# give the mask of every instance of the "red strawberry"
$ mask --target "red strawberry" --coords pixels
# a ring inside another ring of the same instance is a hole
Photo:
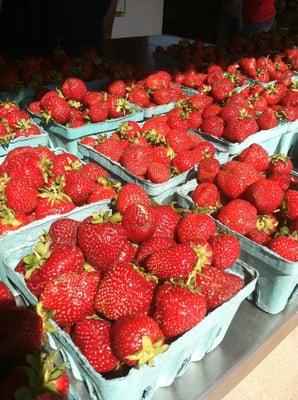
[[[217,234],[210,238],[209,242],[211,246],[213,254],[213,260],[212,262],[214,266],[222,270],[223,269],[230,268],[234,263],[240,255],[240,245],[238,240],[233,236],[229,234]]]
[[[182,244],[175,244],[167,249],[161,250],[157,252],[150,255],[146,260],[146,268],[150,273],[154,273],[158,278],[165,280],[180,278],[185,277],[192,271],[195,265],[197,260],[197,256],[195,252],[189,246]]]
[[[137,105],[137,106],[145,108],[149,106],[150,104],[150,99],[147,93],[143,88],[135,86],[130,91],[128,96],[128,100],[132,103]]]
[[[155,230],[152,236],[155,237],[168,237],[173,238],[174,234],[177,224],[180,219],[180,216],[171,205],[166,204],[164,205],[157,205],[153,210],[155,214],[156,226]]]
[[[13,295],[6,285],[5,286],[4,282],[0,281],[0,312],[15,305],[15,300]]]
[[[86,108],[90,109],[91,105],[94,103],[100,103],[105,101],[105,95],[103,92],[99,92],[87,91],[87,92],[84,97],[83,102],[86,107]]]
[[[96,182],[97,179],[101,177],[108,177],[109,175],[107,171],[99,165],[92,162],[88,162],[88,163],[83,165],[82,168],[82,173],[88,178],[95,182]]]
[[[270,162],[269,166],[267,170],[268,173],[274,175],[289,175],[291,172],[293,168],[293,164],[291,160],[286,156],[281,154],[275,154],[271,157],[270,158]]]
[[[214,182],[215,179],[217,175],[220,170],[220,164],[218,160],[214,158],[203,158],[205,159],[199,161],[198,168],[197,178],[199,182]]]
[[[132,183],[127,183],[129,184],[124,185],[119,192],[118,197],[116,203],[116,209],[122,214],[125,210],[126,208],[132,204],[140,204],[145,206],[149,206],[150,205],[150,201],[149,197],[143,188],[136,184]]]
[[[177,225],[176,232],[178,239],[180,243],[187,243],[206,242],[214,234],[216,230],[216,226],[215,222],[209,215],[203,214],[192,213],[188,213],[183,216],[180,220]]]
[[[261,145],[257,144],[253,144],[249,146],[249,147],[242,151],[239,157],[239,161],[251,164],[254,168],[256,171],[261,172],[265,171],[268,167],[269,163],[269,156],[267,152]]]
[[[39,219],[44,218],[49,215],[60,214],[64,214],[69,212],[72,211],[75,207],[74,203],[70,201],[57,199],[52,202],[47,198],[38,198],[37,204],[35,210],[36,219]]]
[[[51,97],[48,102],[47,106],[45,110],[48,114],[46,114],[46,120],[47,122],[50,118],[54,120],[54,121],[63,125],[67,123],[70,117],[70,107],[66,100],[60,97]]]
[[[132,204],[126,208],[122,215],[122,225],[124,228],[128,239],[133,242],[138,243],[143,241],[147,239],[152,235],[155,230],[156,225],[155,214],[151,206],[148,207],[140,204]]]
[[[158,105],[166,104],[170,103],[172,99],[171,96],[171,92],[169,88],[158,88],[160,89],[156,89],[154,93],[152,98],[154,103]]]
[[[244,163],[237,161],[230,161],[224,165],[217,175],[217,183],[219,188],[227,197],[231,199],[239,197],[243,194],[247,187],[259,179],[259,175],[252,165]]]
[[[84,272],[80,273],[70,272],[62,275],[52,282],[46,284],[40,299],[45,309],[55,311],[54,320],[61,326],[74,323],[79,321],[85,317],[94,313],[94,302],[97,290],[100,280],[100,276],[98,272]]]
[[[109,94],[114,95],[121,97],[125,97],[126,93],[126,85],[124,81],[120,80],[116,80],[110,84],[107,90]]]
[[[187,331],[196,325],[205,317],[207,310],[207,306],[205,298],[199,293],[193,292],[187,287],[183,287],[169,283],[165,283],[159,287],[156,296],[155,301],[154,318],[167,338],[177,336]]]
[[[149,164],[151,160],[151,147],[137,144],[133,144],[126,149],[121,156],[120,161],[123,166],[130,172],[138,176],[143,176],[146,172]]]
[[[197,165],[202,158],[203,158],[201,152],[197,152],[196,150],[186,150],[188,151],[183,151],[178,154],[172,161],[172,165],[178,173],[182,173],[187,171],[191,169],[196,165]]]
[[[217,137],[221,137],[223,135],[224,131],[224,120],[220,117],[216,115],[207,118],[203,120],[201,127],[201,130],[206,133]]]
[[[191,97],[191,102],[195,109],[204,111],[203,110],[213,102],[213,98],[204,94],[198,94]]]
[[[231,142],[241,142],[245,140],[249,136],[255,133],[259,130],[257,122],[250,116],[245,112],[238,118],[232,118],[228,121],[223,134],[224,138]]]
[[[275,112],[272,108],[268,107],[265,111],[263,111],[257,119],[257,123],[259,127],[259,129],[264,130],[274,128],[276,125],[277,127],[278,121]]]
[[[70,77],[64,81],[61,87],[61,90],[65,98],[67,98],[71,100],[78,101],[80,102],[83,101],[85,96],[87,92],[87,87],[85,83],[80,79],[72,77]]]
[[[92,123],[102,122],[108,119],[109,115],[109,104],[106,100],[102,102],[96,102],[92,103],[89,109],[88,114],[88,115]]]
[[[286,217],[292,220],[294,220],[298,218],[298,191],[294,190],[287,190],[284,197],[282,207],[285,213]]]
[[[53,222],[49,230],[49,234],[51,238],[52,244],[67,245],[76,245],[77,239],[77,234],[78,228],[80,224],[78,221],[68,218],[62,218]]]
[[[174,108],[174,109],[170,111],[167,115],[167,122],[168,126],[172,129],[186,130],[190,127],[189,124],[189,114],[182,109],[178,108]]]
[[[255,229],[257,218],[257,211],[255,207],[247,201],[240,199],[236,199],[231,201],[226,205],[221,208],[218,215],[218,220],[229,228],[243,235],[247,235]]]
[[[153,183],[159,184],[170,180],[171,176],[169,166],[157,162],[154,162],[150,163],[147,169],[146,176],[147,180],[151,181]]]
[[[271,250],[275,252],[283,258],[289,261],[296,262],[298,261],[298,242],[295,238],[286,236],[279,236],[271,240],[268,244],[268,246]]]
[[[98,289],[95,301],[95,306],[96,310],[110,320],[116,320],[125,315],[134,315],[139,313],[146,314],[149,312],[150,307],[157,281],[151,276],[142,272],[132,265],[126,262],[116,263],[107,271]]]
[[[176,154],[181,153],[179,152],[190,150],[192,146],[192,135],[190,135],[187,131],[179,129],[175,128],[177,129],[173,129],[167,134],[166,139],[168,146],[172,148]]]
[[[86,357],[95,370],[97,372],[101,373],[108,372],[116,368],[119,362],[112,352],[110,340],[110,331],[111,325],[109,322],[99,319],[83,319],[76,324],[72,336],[74,342]]]
[[[245,198],[252,204],[256,207],[258,213],[263,214],[270,214],[277,210],[281,203],[283,198],[283,191],[278,183],[274,181],[263,178],[261,178],[248,187],[245,193]]]
[[[236,275],[230,274],[222,271],[212,266],[206,266],[201,270],[201,274],[198,274],[196,280],[196,285],[200,288],[201,292],[205,297],[207,302],[207,306],[208,310],[214,309],[230,299],[245,285],[243,279]]]
[[[212,183],[200,183],[195,189],[192,193],[191,196],[194,201],[200,209],[206,210],[207,212],[211,212],[216,210],[219,204],[219,193],[218,189],[216,185]]]
[[[66,195],[68,195],[74,203],[78,206],[83,205],[87,200],[92,191],[93,183],[91,179],[85,174],[83,169],[69,172],[66,176],[64,191]]]
[[[163,146],[156,146],[151,148],[151,158],[152,162],[156,162],[167,166],[169,167],[171,162],[171,151],[165,147]]]
[[[211,94],[216,101],[221,102],[225,101],[231,94],[233,90],[234,86],[230,79],[220,79],[213,83],[212,84]]]
[[[105,219],[106,217],[96,213],[93,217],[89,217],[82,222],[78,230],[78,243],[87,261],[95,268],[99,270],[106,270],[117,260],[122,249],[127,240],[124,228],[119,224],[113,222],[113,217]]]
[[[129,139],[134,138],[140,136],[141,132],[141,128],[138,124],[137,122],[133,121],[126,121],[128,122],[124,122],[118,127],[117,132],[121,138],[125,139]]]
[[[203,119],[204,119],[218,115],[221,110],[221,107],[217,104],[209,104],[204,110],[202,114]]]
[[[9,208],[10,207],[15,211],[24,213],[29,214],[34,211],[37,203],[37,197],[38,193],[36,189],[30,186],[25,182],[20,179],[16,178],[9,181],[5,189],[6,202]]]
[[[259,244],[263,245],[267,244],[270,239],[271,239],[271,235],[276,232],[278,224],[278,220],[273,216],[275,215],[262,215],[257,218],[256,226],[254,230],[248,234],[248,237],[252,240]]]
[[[130,316],[125,316],[120,319],[113,325],[111,333],[112,348],[119,360],[130,366],[138,366],[145,364],[154,365],[153,360],[155,356],[166,351],[168,346],[164,344],[164,336],[162,332],[155,321],[150,317],[142,315],[132,315]]]
[[[156,236],[148,239],[141,244],[137,251],[137,255],[136,258],[137,262],[141,264],[145,261],[147,257],[156,252],[167,249],[173,245],[175,244],[175,243],[172,238],[168,237]]]
[[[22,359],[28,355],[40,350],[42,345],[43,327],[43,320],[36,312],[27,308],[19,307],[11,307],[1,311],[0,318],[0,355],[2,360],[10,361],[14,361]]]
[[[124,98],[120,98],[117,96],[111,95],[108,97],[109,109],[109,117],[112,118],[119,118],[129,114],[132,112],[132,107],[129,102],[125,99]]]
[[[53,165],[51,171],[55,176],[63,175],[68,171],[75,169],[80,169],[81,167],[81,163],[78,158],[74,155],[70,153],[61,153],[63,154],[58,154],[54,156]]]

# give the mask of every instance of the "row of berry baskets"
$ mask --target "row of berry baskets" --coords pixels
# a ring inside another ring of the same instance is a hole
[[[35,112],[34,121],[47,133],[52,150],[41,147],[34,149],[19,146],[37,146],[45,143],[12,139],[2,160],[1,199],[1,277],[27,304],[34,305],[40,300],[45,308],[55,312],[54,319],[55,333],[48,333],[53,347],[58,348],[74,376],[85,383],[92,399],[119,399],[124,390],[128,399],[150,399],[157,388],[170,385],[177,376],[181,376],[191,361],[198,361],[221,343],[242,301],[248,297],[260,308],[272,314],[282,311],[293,296],[298,282],[297,265],[297,182],[287,156],[298,143],[297,122],[285,122],[273,128],[256,132],[237,144],[203,132],[192,125],[176,126],[175,113],[161,106],[156,112],[160,117],[144,120],[144,110],[137,108],[129,115],[71,129],[53,121],[47,126]],[[262,176],[268,198],[270,187],[277,189],[272,204],[263,205],[256,194],[260,189],[254,187]],[[242,213],[243,201],[250,218],[250,231],[243,231],[231,222],[235,213]],[[51,269],[55,259],[69,253],[74,257],[70,262],[79,264],[76,270],[57,268],[55,275]],[[258,244],[249,237],[261,221],[269,230],[267,241]],[[289,256],[279,249],[275,233],[288,228],[286,248],[294,248]],[[90,354],[88,347],[92,338],[100,344],[101,353]],[[89,328],[109,332],[95,339]],[[229,207],[231,214],[224,219],[220,217],[220,210]],[[186,98],[182,110],[189,116],[194,109],[185,107]],[[69,296],[78,309],[64,309],[70,303]],[[253,156],[262,158],[263,166],[258,166]],[[204,198],[210,187],[215,196]],[[75,241],[61,242],[59,228],[64,238]],[[77,297],[90,290],[88,299]],[[30,181],[30,194],[23,183]],[[182,210],[170,205],[176,200]],[[229,205],[238,201],[240,208]],[[214,280],[216,288],[208,285]],[[270,215],[269,222],[262,217]],[[6,123],[16,124],[8,118]],[[12,143],[16,148],[10,151]]]

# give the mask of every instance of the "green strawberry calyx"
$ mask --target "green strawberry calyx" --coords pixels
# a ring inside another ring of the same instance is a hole
[[[278,221],[274,219],[267,215],[261,215],[263,216],[259,216],[256,223],[256,228],[258,231],[262,231],[266,233],[266,234],[270,234],[278,224]]]
[[[71,202],[71,198],[62,191],[65,186],[65,180],[64,176],[58,176],[54,182],[48,187],[43,187],[39,189],[40,192],[39,197],[42,198],[47,199],[49,204],[52,206],[58,201],[67,202]]]
[[[15,227],[22,225],[22,222],[16,218],[15,212],[10,208],[2,204],[1,203],[0,214],[0,220],[2,225],[7,225]]]
[[[146,364],[150,366],[154,366],[154,357],[160,354],[165,352],[170,346],[164,343],[164,338],[159,338],[153,343],[149,336],[142,336],[142,348],[133,354],[126,357],[128,361],[135,361],[139,367],[140,366]]]
[[[121,214],[117,212],[112,214],[108,211],[100,211],[102,212],[94,213],[93,214],[91,219],[91,223],[94,224],[100,224],[110,222],[114,223],[118,223],[121,222],[122,218]]]
[[[165,136],[158,131],[157,129],[153,128],[143,133],[143,137],[150,143],[154,145],[162,145],[160,144],[166,145],[167,143]]]
[[[24,256],[22,260],[24,264],[25,271],[25,280],[29,279],[34,271],[38,269],[43,265],[50,255],[51,253],[50,249],[51,245],[51,239],[49,235],[45,233],[45,234],[41,235],[39,239],[32,252]]]

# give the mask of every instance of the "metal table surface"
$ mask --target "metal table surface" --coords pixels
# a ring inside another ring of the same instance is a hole
[[[214,350],[208,354],[200,361],[190,364],[183,376],[176,379],[171,386],[158,389],[151,400],[220,400],[274,349],[298,324],[298,297],[296,297],[283,312],[273,315],[267,314],[245,300],[241,305],[222,343]],[[89,396],[80,382],[73,382],[77,389],[81,394],[81,400],[88,400]],[[296,351],[298,352],[298,343]]]

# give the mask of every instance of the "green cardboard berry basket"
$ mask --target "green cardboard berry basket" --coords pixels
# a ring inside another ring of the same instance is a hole
[[[170,200],[175,193],[178,186],[189,180],[194,175],[196,168],[193,168],[172,178],[164,183],[156,184],[144,179],[140,178],[126,170],[121,164],[112,160],[99,152],[90,146],[79,143],[78,147],[81,154],[85,159],[89,159],[103,167],[110,173],[122,181],[139,184],[148,194],[155,201],[159,203],[163,203]],[[228,153],[221,150],[220,146],[217,147],[216,157],[222,165],[224,163],[228,160]],[[104,135],[108,137],[112,135],[113,131],[109,132],[105,132]],[[196,132],[190,131],[191,134],[196,135]]]
[[[216,220],[217,225],[221,231],[225,231],[231,233],[239,239],[241,247],[241,254],[240,259],[250,265],[253,265],[260,275],[254,292],[251,297],[251,301],[261,309],[271,314],[276,314],[284,310],[288,303],[293,298],[298,294],[297,286],[298,284],[298,262],[291,262],[284,259],[267,247],[260,245],[230,229],[226,226]],[[189,194],[194,190],[197,185],[197,180],[191,180],[180,187],[177,191],[177,201],[180,206],[186,209],[192,208],[195,204]]]
[[[116,129],[122,122],[129,121],[137,121],[135,122],[143,121],[144,117],[144,112],[139,108],[133,105],[133,112],[130,114],[120,118],[109,119],[104,122],[86,124],[86,125],[76,128],[68,128],[58,123],[50,122],[47,126],[40,116],[31,112],[31,114],[37,125],[42,126],[43,128],[49,135],[54,147],[62,147],[79,157],[81,156],[78,147],[78,143],[80,139],[86,136]]]
[[[242,277],[245,281],[245,285],[234,297],[211,312],[198,324],[193,328],[174,341],[166,352],[156,357],[154,368],[145,365],[137,369],[131,369],[127,375],[119,378],[107,379],[95,371],[86,358],[74,344],[70,336],[61,329],[53,322],[57,332],[54,334],[55,342],[61,350],[63,356],[75,378],[83,382],[87,388],[91,399],[96,400],[120,400],[125,392],[125,400],[133,400],[150,399],[157,388],[171,385],[175,378],[181,376],[192,361],[199,361],[208,353],[216,348],[222,341],[242,301],[252,293],[255,287],[258,276],[257,270],[238,260],[228,272]],[[23,256],[31,251],[40,234],[49,229],[51,223],[49,222],[40,229],[31,230],[25,240],[20,236],[12,243],[8,241],[7,251],[0,253],[2,275],[18,288],[21,294],[29,304],[35,304],[38,300],[29,292],[22,275],[14,271],[16,265]],[[76,220],[83,220],[82,216],[77,215]]]
[[[250,136],[240,143],[234,143],[230,142],[223,138],[214,136],[206,133],[202,131],[198,130],[198,133],[207,140],[211,141],[214,144],[220,144],[229,154],[229,158],[233,157],[240,154],[243,150],[247,148],[252,144],[256,143],[261,145],[271,155],[278,153],[284,154],[288,154],[295,132],[288,130],[288,123],[283,123],[271,129],[266,130],[262,130]]]

